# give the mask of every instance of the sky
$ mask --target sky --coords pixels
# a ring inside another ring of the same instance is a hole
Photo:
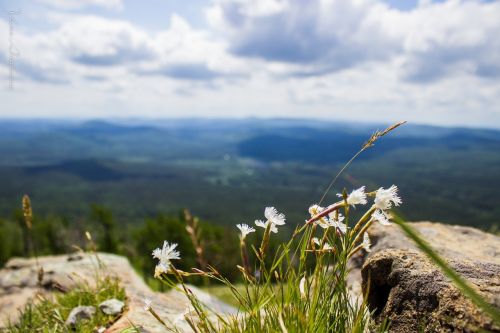
[[[428,0],[79,0],[0,0],[0,118],[138,118],[203,117],[226,118],[261,117],[311,118],[334,120],[390,122],[399,120],[436,125],[500,128],[500,1],[470,0],[432,1]]]

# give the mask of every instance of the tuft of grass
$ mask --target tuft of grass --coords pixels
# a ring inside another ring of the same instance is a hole
[[[91,286],[86,283],[82,283],[77,287],[66,293],[58,293],[49,299],[41,296],[33,303],[28,305],[21,311],[18,323],[9,325],[5,332],[14,333],[38,332],[49,333],[63,333],[70,332],[93,333],[100,327],[107,327],[119,318],[119,316],[110,316],[105,314],[99,310],[98,305],[104,301],[113,298],[123,301],[126,299],[125,291],[116,278],[105,277],[96,281],[96,286]],[[81,320],[74,329],[65,325],[65,321],[72,309],[78,306],[94,306],[97,310],[95,316],[90,320]]]
[[[245,224],[236,226],[241,230],[240,241],[241,264],[236,267],[241,273],[242,285],[235,285],[211,266],[195,268],[190,272],[180,271],[170,261],[180,259],[180,253],[174,249],[178,246],[164,241],[163,248],[154,250],[154,257],[160,260],[155,270],[155,277],[163,283],[184,293],[191,304],[183,318],[195,332],[342,332],[385,331],[386,325],[374,326],[365,301],[354,299],[347,286],[348,259],[360,250],[370,251],[370,241],[367,232],[374,220],[388,225],[388,210],[394,205],[399,205],[402,201],[397,195],[397,186],[385,190],[381,188],[375,192],[365,193],[365,186],[348,194],[344,191],[340,196],[340,200],[326,207],[315,204],[309,207],[311,218],[303,224],[298,224],[291,238],[272,250],[269,245],[271,238],[285,222],[285,216],[272,207],[266,207],[264,214],[267,220],[255,222],[255,226],[265,228],[260,233],[261,244],[247,244],[246,235],[257,230]],[[239,314],[223,316],[206,307],[185,284],[185,278],[200,276],[224,284],[226,291],[222,294],[226,300],[231,297],[238,308]],[[334,178],[320,200],[320,204],[345,168],[361,153],[374,145],[376,141],[404,123],[400,122],[373,134],[357,154],[353,156]],[[367,197],[376,197],[374,203],[357,222],[350,214],[351,206],[368,204]],[[149,302],[145,302],[149,313],[168,329],[175,331],[175,326],[162,320]]]

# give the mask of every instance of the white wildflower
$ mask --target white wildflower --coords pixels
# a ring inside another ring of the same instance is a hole
[[[330,227],[333,227],[339,230],[343,233],[345,233],[347,229],[347,226],[343,223],[341,222],[346,218],[339,213],[337,218],[335,211],[334,213],[330,213],[328,217],[324,217],[314,222],[314,223],[318,225],[324,229],[326,229]]]
[[[285,223],[285,215],[281,213],[277,213],[279,212],[273,207],[267,207],[265,208],[265,212],[264,214],[268,221],[275,225],[284,225]]]
[[[372,214],[372,218],[377,221],[382,225],[387,226],[385,225],[390,225],[390,220],[391,216],[386,212],[382,210],[378,209]]]
[[[389,189],[379,188],[376,192],[376,196],[374,202],[374,207],[375,207],[381,210],[386,210],[391,208],[393,203],[395,206],[399,206],[402,202],[401,198],[397,194],[398,189],[396,185],[392,185]]]
[[[308,210],[311,216],[312,217],[313,217],[321,213],[324,209],[324,207],[322,207],[316,204],[309,206],[309,210]]]
[[[169,269],[171,264],[171,259],[180,259],[180,255],[179,251],[175,250],[178,244],[174,243],[170,244],[166,241],[164,241],[162,249],[158,248],[152,251],[152,256],[160,261],[158,265],[156,266],[155,271],[155,277],[159,277],[162,273],[166,273]]]
[[[244,240],[249,233],[255,232],[255,229],[251,227],[246,224],[238,224],[237,227],[241,232],[241,239]]]
[[[170,264],[168,265],[162,264],[164,263],[160,263],[156,265],[154,275],[155,278],[159,278],[163,273],[167,273],[168,272],[170,268]]]
[[[330,228],[328,227],[333,226],[328,218],[329,217],[322,217],[313,222],[316,225],[318,225],[325,229]],[[325,208],[320,206],[316,204],[309,206],[309,212],[312,218],[323,212]]]
[[[371,241],[367,232],[366,231],[363,235],[362,247],[364,248],[366,252],[371,252]]]
[[[299,290],[301,298],[305,299],[307,297],[306,290],[306,283],[307,281],[305,275],[300,281],[299,286]]]
[[[354,190],[348,195],[347,200],[346,200],[348,205],[352,205],[353,206],[359,204],[365,205],[367,202],[365,190],[365,186],[362,186],[361,188]],[[340,193],[336,195],[341,198],[344,196]]]
[[[329,214],[329,218],[332,222],[336,222],[338,223],[342,222],[345,218],[341,213],[335,212],[333,212]]]
[[[330,226],[331,226],[338,229],[341,233],[345,234],[347,230],[347,225],[341,222],[344,221],[345,217],[342,214],[333,212],[329,214],[329,222]]]
[[[151,299],[146,297],[144,300],[144,310],[146,311],[150,311],[150,310],[152,306],[152,301]]]
[[[328,251],[333,249],[333,248],[329,243],[325,243],[322,248],[323,251]],[[317,237],[313,237],[312,240],[316,245],[320,246],[321,244],[321,243]]]
[[[328,251],[333,250],[333,248],[329,243],[325,243],[323,246],[322,250],[324,251]]]
[[[256,220],[255,223],[256,225],[265,229],[270,225],[270,231],[274,233],[278,233],[277,225],[284,225],[285,223],[285,215],[280,213],[273,207],[266,207],[265,210],[264,214],[267,219],[266,223],[261,220]]]
[[[271,224],[270,229],[271,232],[276,233],[278,232],[278,230],[276,226],[272,223],[269,221],[263,222],[265,221],[260,220],[256,220],[255,223],[256,226],[261,227],[265,229],[266,229],[269,224]]]
[[[314,222],[315,225],[318,225],[324,229],[326,229],[333,225],[331,225],[329,220],[324,218],[322,218]]]

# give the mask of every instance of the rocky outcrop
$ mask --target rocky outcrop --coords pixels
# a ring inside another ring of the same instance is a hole
[[[381,321],[387,318],[390,322],[390,332],[475,332],[481,330],[500,332],[500,327],[494,325],[490,318],[477,309],[441,272],[436,266],[427,259],[396,225],[386,226],[374,225],[370,231],[373,245],[371,254],[361,253],[352,260],[351,282],[354,286],[361,278],[361,285],[369,306],[374,313],[376,320]],[[427,222],[411,223],[440,255],[447,259],[451,266],[494,306],[500,308],[500,238],[469,227],[453,226]]]
[[[15,322],[20,311],[29,302],[33,302],[38,294],[49,295],[55,291],[67,291],[74,287],[83,280],[91,283],[95,278],[96,270],[99,266],[95,256],[84,254],[74,255],[48,256],[39,258],[38,265],[34,259],[13,258],[0,271],[0,330],[7,325],[9,320]],[[182,293],[173,290],[166,293],[153,292],[136,273],[126,258],[110,254],[98,253],[99,259],[105,268],[100,272],[119,278],[126,292],[127,300],[123,316],[104,332],[120,332],[134,324],[142,332],[148,333],[165,332],[164,327],[152,317],[150,313],[144,310],[144,298],[152,299],[154,310],[166,321],[174,322],[180,332],[191,332],[190,328],[183,318],[186,311],[189,307],[188,301]],[[193,286],[189,286],[193,293],[197,294],[202,302],[220,314],[229,313],[236,313],[235,309]],[[38,283],[38,267],[43,267],[43,279]]]

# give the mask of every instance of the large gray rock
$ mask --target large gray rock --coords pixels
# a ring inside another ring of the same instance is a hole
[[[34,259],[15,258],[10,260],[3,269],[0,269],[0,331],[7,326],[9,320],[15,322],[19,314],[18,310],[34,300],[39,293],[49,298],[54,290],[62,291],[70,290],[83,280],[90,282],[94,281],[96,269],[99,265],[94,255],[82,254],[69,257],[65,255],[40,257],[37,265]],[[124,313],[106,332],[110,333],[120,332],[134,324],[143,332],[153,333],[166,331],[164,327],[152,317],[150,313],[144,310],[144,299],[149,298],[153,300],[154,309],[166,322],[175,322],[178,330],[182,332],[193,332],[188,324],[183,320],[184,314],[189,307],[188,301],[184,295],[175,291],[165,293],[153,292],[137,274],[126,258],[112,254],[98,253],[99,259],[106,268],[106,274],[117,277],[125,289],[127,297],[127,305]],[[191,290],[200,297],[207,306],[214,307],[220,310],[220,313],[237,313],[236,309],[231,307],[197,288],[190,286]],[[39,267],[43,267],[44,273],[40,288],[38,285],[37,275]]]
[[[379,322],[386,318],[390,320],[390,332],[475,332],[481,329],[500,333],[500,327],[494,325],[490,318],[477,309],[441,272],[402,232],[396,225],[384,227],[377,224],[369,231],[373,244],[371,253],[359,253],[351,262],[352,268],[350,279],[352,285],[361,284],[362,290],[367,296],[368,307],[374,311],[375,319]],[[411,223],[440,255],[447,259],[450,265],[476,289],[492,305],[500,308],[500,238],[470,227],[452,226],[427,222]]]

